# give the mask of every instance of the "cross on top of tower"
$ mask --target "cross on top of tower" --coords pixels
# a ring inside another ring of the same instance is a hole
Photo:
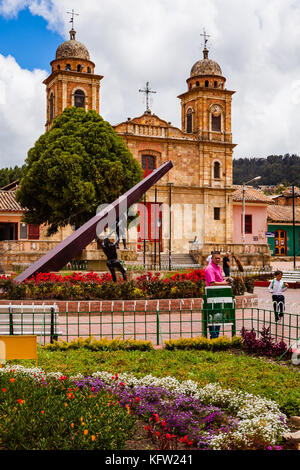
[[[74,10],[73,8],[71,12],[68,12],[66,13],[71,15],[71,19],[70,22],[72,25],[72,27],[70,33],[70,39],[75,39],[75,35],[76,33],[74,29],[74,16],[79,16],[79,14],[74,12]]]
[[[205,28],[203,28],[203,33],[200,34],[200,36],[203,36],[204,40],[204,47],[203,51],[204,59],[207,59],[208,57],[208,50],[206,46],[207,42],[208,42],[208,38],[211,36],[207,34]]]
[[[149,86],[149,82],[146,82],[146,89],[142,90],[143,89],[139,89],[139,92],[145,93],[146,97],[146,113],[151,114],[151,110],[149,108],[149,94],[152,93],[158,93],[155,91],[151,90]]]

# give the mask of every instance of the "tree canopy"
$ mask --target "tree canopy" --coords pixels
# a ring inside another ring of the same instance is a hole
[[[14,181],[21,179],[21,178],[23,174],[23,167],[24,166],[20,167],[16,165],[14,167],[4,168],[0,169],[0,188],[1,188],[13,182]]]
[[[271,155],[266,158],[241,158],[233,160],[233,180],[234,184],[241,184],[257,176],[261,176],[261,179],[256,183],[259,185],[277,185],[282,183],[285,187],[290,184],[294,184],[300,187],[300,156],[293,154],[286,154],[284,155]]]
[[[33,148],[29,150],[24,169],[20,187],[16,195],[17,199],[22,206],[27,208],[24,220],[29,223],[40,224],[45,223],[49,225],[48,235],[56,232],[58,228],[70,224],[79,227],[96,214],[97,207],[101,204],[111,203],[142,179],[142,171],[140,165],[127,148],[122,138],[118,136],[110,124],[94,111],[87,112],[83,109],[74,107],[66,109],[54,122],[52,128],[38,139]]]

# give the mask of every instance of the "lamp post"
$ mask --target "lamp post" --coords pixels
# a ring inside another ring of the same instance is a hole
[[[161,246],[160,248],[161,242],[161,221],[160,216],[157,221],[158,233],[158,238],[159,236],[158,243],[158,248],[159,270],[161,270]]]
[[[172,235],[172,229],[171,225],[172,221],[172,212],[171,207],[172,203],[171,199],[172,193],[172,187],[173,183],[171,182],[168,183],[169,189],[169,271],[171,271],[172,263],[171,257],[172,243],[171,237]]]
[[[261,179],[261,176],[258,176],[248,181],[243,183],[242,194],[242,242],[244,245],[245,241],[245,201],[246,185],[254,181]]]
[[[295,186],[293,183],[292,188],[292,193],[293,201],[292,208],[293,208],[292,212],[293,234],[293,262],[294,270],[296,270],[296,252],[295,245],[296,247],[295,238]]]

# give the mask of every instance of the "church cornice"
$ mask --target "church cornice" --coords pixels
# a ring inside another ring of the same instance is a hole
[[[185,97],[189,97],[194,94],[199,96],[200,95],[204,97],[217,99],[221,99],[219,95],[227,95],[231,96],[236,93],[235,91],[224,89],[220,89],[220,90],[213,88],[197,87],[195,87],[177,96],[177,98],[181,99]],[[218,94],[218,96],[206,95],[203,94],[206,93],[210,91]]]
[[[101,75],[91,74],[85,72],[67,71],[61,70],[57,70],[53,72],[42,82],[47,85],[58,77],[60,80],[60,75],[62,80],[64,79],[68,81],[74,79],[77,81],[77,79],[79,79],[88,83],[92,83],[90,82],[95,81],[101,80],[104,76]]]

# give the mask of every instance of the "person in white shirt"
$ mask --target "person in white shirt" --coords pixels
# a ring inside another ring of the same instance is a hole
[[[272,292],[272,298],[275,316],[275,321],[277,322],[281,320],[283,316],[284,311],[285,299],[283,292],[285,292],[289,286],[282,281],[283,272],[278,270],[274,273],[275,277],[270,283],[268,289],[271,294]]]
[[[212,260],[212,256],[214,252],[215,251],[211,251],[211,254],[207,257],[206,262],[207,267],[211,262]]]

